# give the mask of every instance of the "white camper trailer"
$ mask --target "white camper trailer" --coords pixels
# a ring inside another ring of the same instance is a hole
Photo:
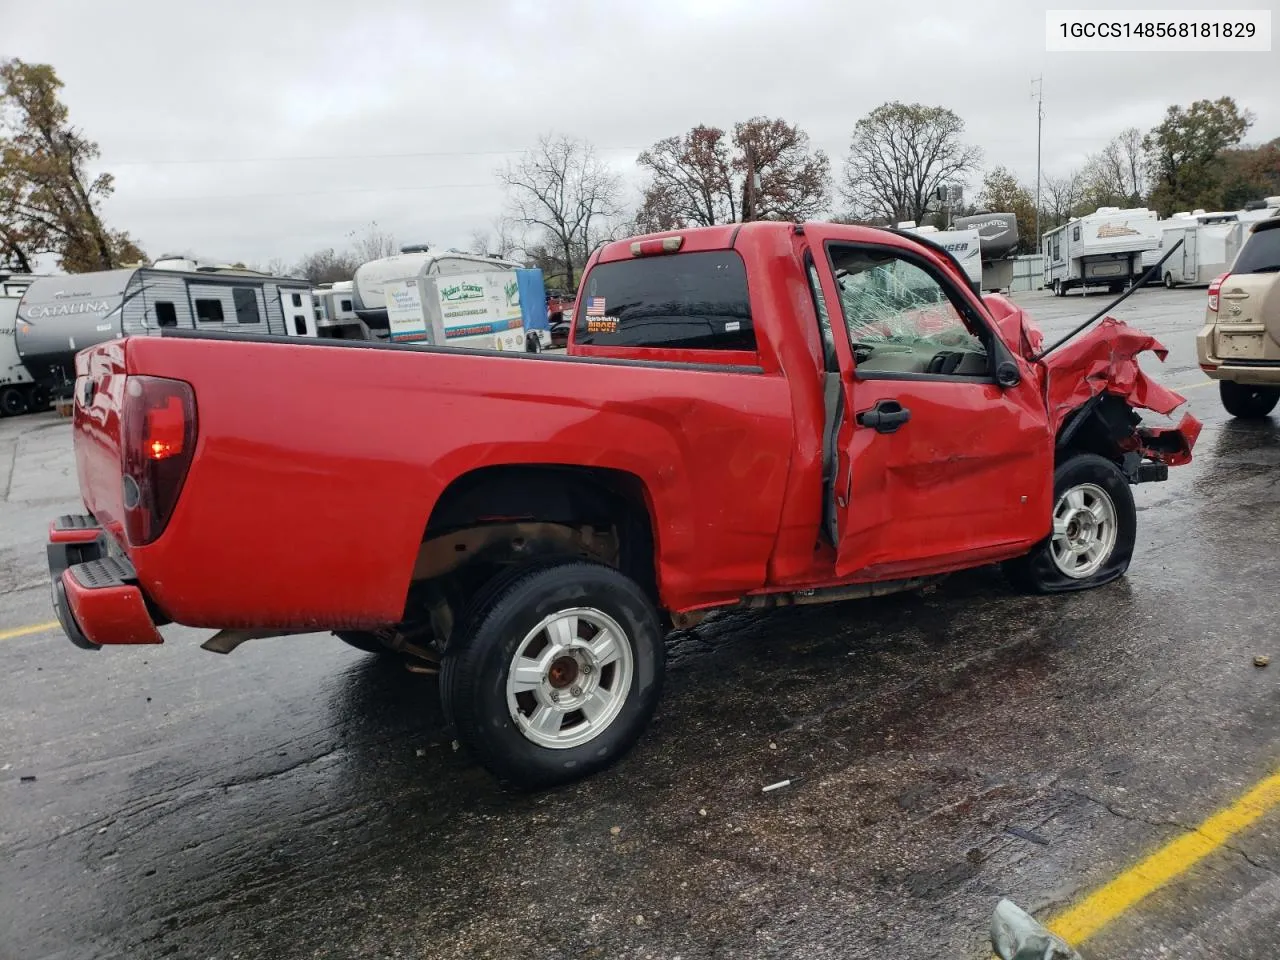
[[[372,334],[356,313],[353,280],[322,284],[312,291],[317,323],[321,335],[342,339],[372,339]]]
[[[1015,213],[1008,212],[992,212],[957,218],[951,223],[954,230],[977,230],[980,238],[982,276],[981,289],[988,292],[1000,292],[1013,290],[1018,269],[1016,251],[1020,240]]]
[[[0,273],[0,416],[13,416],[48,407],[48,396],[35,383],[18,354],[16,339],[16,318],[20,298],[33,281],[40,278],[31,274],[14,274]]]
[[[979,231],[975,229],[941,231],[931,226],[917,226],[916,221],[904,221],[897,224],[898,229],[921,235],[931,242],[941,246],[954,256],[964,270],[974,288],[980,288],[983,278],[983,267],[981,253],[981,241]]]
[[[1045,256],[1045,284],[1059,297],[1072,289],[1103,285],[1115,293],[1142,276],[1142,255],[1159,247],[1158,221],[1156,211],[1141,208],[1123,210],[1115,207],[1102,207],[1092,214],[1076,218],[1042,236],[1042,251]]]
[[[54,396],[68,396],[75,377],[74,357],[83,348],[121,337],[162,334],[166,329],[191,329],[310,338],[318,335],[309,283],[304,280],[280,278],[248,270],[229,268],[199,268],[193,272],[180,268],[151,266],[36,279],[26,290],[18,306],[16,342],[20,358],[35,382]]]
[[[365,263],[356,270],[353,280],[353,310],[377,338],[385,339],[391,336],[388,314],[387,287],[392,283],[397,291],[408,289],[404,285],[406,280],[513,271],[523,266],[519,263],[494,257],[464,253],[456,250],[436,251],[423,244],[402,247],[399,254]]]
[[[1204,213],[1182,219],[1163,229],[1161,249],[1167,253],[1181,239],[1182,245],[1162,266],[1163,285],[1171,289],[1179,284],[1207,285],[1227,270],[1239,250],[1244,234],[1244,226],[1240,223],[1236,212]]]

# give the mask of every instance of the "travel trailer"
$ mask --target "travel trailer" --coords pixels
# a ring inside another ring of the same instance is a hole
[[[1019,241],[1016,215],[1012,213],[999,212],[978,214],[954,219],[952,225],[955,230],[977,230],[980,240],[982,274],[981,289],[988,292],[1010,291],[1014,285],[1016,252]]]
[[[1142,276],[1142,255],[1159,247],[1158,219],[1155,211],[1143,208],[1125,209],[1103,206],[1093,214],[1071,219],[1068,223],[1045,233],[1042,238],[1042,251],[1045,256],[1045,284],[1059,297],[1072,289],[1104,286],[1115,293]]]
[[[904,221],[897,224],[898,229],[926,236],[928,240],[941,246],[954,256],[964,270],[970,281],[976,288],[982,283],[983,275],[980,234],[976,229],[953,230],[941,231],[931,226],[917,226],[916,221]]]
[[[321,336],[326,335],[341,339],[372,339],[369,328],[361,321],[355,310],[354,281],[339,281],[321,285],[312,291],[317,323]]]
[[[154,334],[171,328],[310,337],[318,336],[310,285],[304,280],[275,277],[249,270],[215,267],[188,269],[194,261],[173,262],[174,258],[161,258],[164,265],[39,278],[29,285],[18,306],[16,341],[18,355],[36,384],[53,396],[68,397],[75,378],[74,359],[77,352],[98,343],[127,336]]]
[[[387,339],[391,334],[388,320],[387,283],[402,284],[409,279],[443,277],[494,272],[513,271],[524,266],[513,261],[452,250],[436,251],[425,244],[402,247],[399,254],[363,263],[355,272],[353,280],[353,310],[377,338]]]
[[[1181,284],[1208,285],[1217,277],[1226,272],[1244,240],[1245,225],[1240,223],[1237,212],[1203,213],[1177,220],[1170,226],[1165,226],[1162,233],[1161,249],[1167,252],[1181,239],[1182,245],[1162,266],[1162,279],[1165,286],[1170,289]]]
[[[38,388],[18,355],[16,341],[16,316],[21,296],[35,279],[37,275],[0,273],[0,416],[13,416],[48,407],[48,395]]]

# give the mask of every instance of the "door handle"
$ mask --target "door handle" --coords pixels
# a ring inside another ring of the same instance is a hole
[[[900,427],[909,421],[911,415],[910,410],[904,407],[897,400],[880,400],[871,409],[860,412],[857,416],[857,421],[860,425],[874,429],[878,433],[887,434],[896,432]]]

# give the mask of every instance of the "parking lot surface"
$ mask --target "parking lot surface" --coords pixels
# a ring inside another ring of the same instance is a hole
[[[1127,578],[1094,592],[1043,599],[1016,595],[993,569],[953,577],[930,594],[720,617],[671,638],[668,688],[652,729],[623,763],[588,782],[532,796],[506,794],[451,745],[431,677],[413,675],[323,635],[254,641],[225,657],[196,648],[209,632],[168,626],[164,646],[80,652],[52,628],[42,541],[49,518],[78,508],[68,424],[50,413],[0,423],[0,958],[303,957],[986,957],[990,910],[1005,895],[1042,918],[1055,916],[1272,775],[1280,764],[1280,695],[1275,582],[1280,531],[1280,420],[1231,422],[1195,364],[1193,336],[1203,317],[1204,290],[1144,289],[1115,311],[1171,348],[1167,364],[1146,363],[1206,423],[1192,466],[1173,469],[1168,483],[1138,486],[1139,541]],[[1081,947],[1086,957],[1273,957],[1280,927],[1280,809],[1266,811],[1155,892],[1122,910]],[[1050,334],[1064,331],[1105,302],[1102,297],[1054,299],[1039,293],[1018,298]]]

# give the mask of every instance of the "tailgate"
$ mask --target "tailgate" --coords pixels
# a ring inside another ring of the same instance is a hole
[[[124,398],[127,340],[118,340],[90,348],[77,355],[74,395],[73,432],[78,481],[85,506],[121,545],[125,544],[121,449],[121,411]]]

